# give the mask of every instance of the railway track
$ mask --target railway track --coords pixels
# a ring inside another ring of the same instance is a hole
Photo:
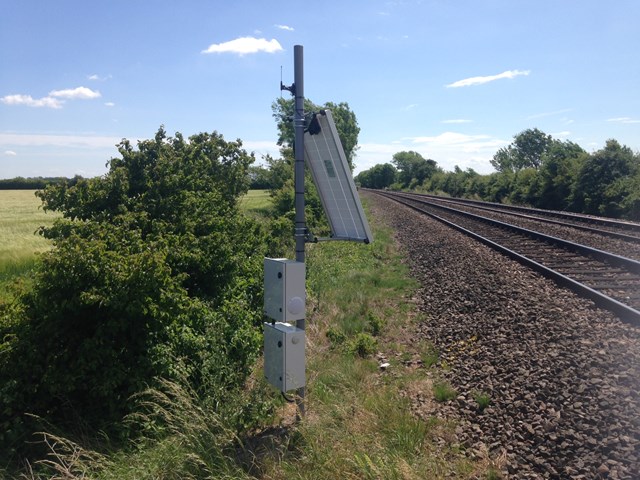
[[[598,233],[615,238],[620,238],[634,242],[640,242],[640,224],[634,222],[569,212],[546,210],[513,205],[508,205],[469,199],[453,198],[427,194],[411,193],[409,195],[461,205],[466,205],[483,210],[497,212],[509,212],[514,216],[533,219],[544,222],[572,227]]]
[[[487,206],[482,206],[481,214],[473,213],[442,199],[395,192],[373,192],[385,196],[436,219],[482,242],[554,280],[558,283],[593,301],[597,305],[614,313],[624,321],[640,325],[640,261],[554,236],[542,233],[543,228],[530,229],[497,219],[486,213]],[[522,219],[522,213],[503,211],[500,215],[517,213],[516,219]],[[632,232],[636,223],[624,227]],[[580,225],[580,231],[590,227]],[[562,220],[554,220],[553,224],[562,223]],[[602,228],[595,228],[595,232],[600,232]],[[569,224],[564,228],[575,228]]]

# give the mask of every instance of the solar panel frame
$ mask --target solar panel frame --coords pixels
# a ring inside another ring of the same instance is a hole
[[[317,189],[332,232],[331,239],[354,241],[369,243],[374,240],[366,218],[330,109],[321,112],[314,114],[320,128],[319,132],[312,134],[306,131],[304,135],[304,156]]]

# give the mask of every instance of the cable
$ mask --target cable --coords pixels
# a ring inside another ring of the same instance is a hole
[[[289,397],[284,393],[286,392],[281,392],[281,394],[285,401],[289,403],[294,403],[295,401],[295,399]]]

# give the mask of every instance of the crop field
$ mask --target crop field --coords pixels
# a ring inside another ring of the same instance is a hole
[[[240,208],[247,213],[259,215],[266,212],[270,207],[270,195],[269,190],[250,190],[240,201]]]
[[[50,212],[46,213],[41,208],[41,201],[35,195],[35,190],[0,190],[0,296],[2,296],[3,287],[6,283],[28,271],[36,260],[37,254],[50,249],[50,243],[36,232],[40,226],[49,226],[58,217],[57,213]],[[269,190],[253,190],[241,199],[241,208],[248,213],[258,215],[269,207]]]
[[[39,227],[51,225],[58,215],[50,212],[46,213],[40,208],[41,202],[34,194],[34,190],[0,190],[0,296],[5,283],[27,271],[36,260],[36,254],[45,251],[50,248],[50,242],[35,233]]]

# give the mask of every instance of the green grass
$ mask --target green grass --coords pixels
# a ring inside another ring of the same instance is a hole
[[[389,358],[393,358],[397,348],[409,348],[406,329],[410,330],[417,314],[415,304],[407,300],[413,297],[417,285],[410,277],[391,236],[392,232],[372,222],[376,241],[369,245],[341,242],[327,242],[309,246],[307,258],[308,284],[308,309],[314,313],[307,320],[308,354],[307,418],[295,427],[296,443],[261,459],[261,478],[286,479],[363,478],[367,479],[440,478],[453,474],[456,478],[467,478],[469,473],[482,468],[466,460],[454,445],[440,445],[437,439],[455,427],[437,419],[427,422],[412,414],[406,390],[408,386],[427,382],[428,369],[414,370],[393,364],[388,372],[381,372],[376,358],[370,354],[379,351]]]
[[[451,400],[456,397],[457,393],[448,383],[443,381],[438,382],[434,383],[433,388],[434,397],[436,401],[441,402],[445,402]]]
[[[484,411],[491,403],[491,397],[487,394],[483,392],[474,392],[473,397],[477,404],[480,411]]]
[[[41,202],[34,194],[34,190],[0,190],[0,299],[7,296],[7,285],[17,278],[26,274],[35,265],[37,254],[50,249],[50,242],[34,232],[41,226],[50,226],[58,215],[51,213],[46,213],[40,208]]]
[[[269,214],[271,207],[271,203],[269,190],[250,190],[245,196],[240,199],[240,208],[248,214],[258,216],[266,216]]]

